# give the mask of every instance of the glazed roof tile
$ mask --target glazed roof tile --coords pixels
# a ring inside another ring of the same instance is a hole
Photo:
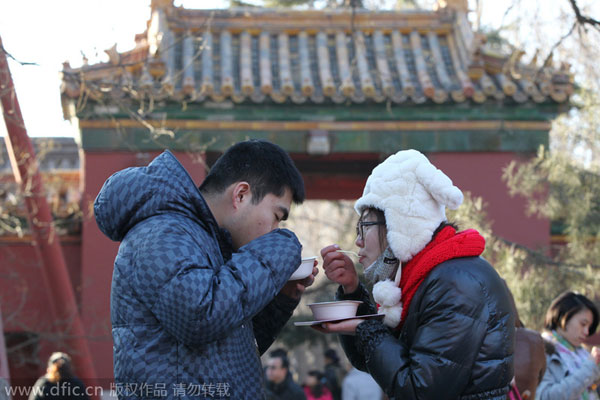
[[[46,138],[42,137],[33,137],[31,139],[38,162],[40,171],[44,172],[61,170],[62,171],[78,171],[80,167],[79,154],[79,147],[73,138],[59,137]],[[0,141],[0,176],[12,174],[12,169],[7,149],[4,141]]]
[[[520,56],[503,56],[487,51],[481,36],[472,31],[465,13],[452,9],[412,12],[348,10],[300,11],[260,9],[196,10],[174,7],[167,1],[164,7],[154,6],[147,32],[136,36],[137,48],[124,53],[108,50],[110,62],[73,69],[67,63],[63,71],[63,97],[75,99],[90,98],[98,100],[105,97],[164,100],[184,102],[225,101],[263,103],[384,103],[462,103],[470,100],[476,103],[512,99],[518,103],[566,102],[573,90],[572,77],[565,68],[540,67],[519,63]]]

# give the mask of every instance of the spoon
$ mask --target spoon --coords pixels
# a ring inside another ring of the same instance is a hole
[[[353,256],[357,258],[360,256],[356,253],[352,251],[341,250],[337,250],[337,252],[342,253]]]

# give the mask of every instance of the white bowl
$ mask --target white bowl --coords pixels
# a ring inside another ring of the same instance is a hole
[[[301,263],[297,270],[292,274],[288,280],[298,280],[303,279],[311,275],[316,257],[316,256],[311,257],[303,258]]]
[[[346,300],[342,301],[338,301],[317,303],[307,304],[311,309],[315,320],[328,320],[346,318],[351,318],[356,316],[357,309],[361,301]]]

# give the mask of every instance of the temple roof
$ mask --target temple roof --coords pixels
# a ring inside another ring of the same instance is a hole
[[[432,11],[311,10],[307,11],[255,9],[194,10],[173,6],[171,1],[154,0],[147,31],[136,36],[136,48],[119,54],[114,47],[108,51],[110,62],[71,68],[67,62],[63,70],[63,100],[73,99],[116,100],[124,98],[162,100],[181,102],[289,103],[293,104],[338,103],[348,104],[393,102],[400,104],[485,102],[510,101],[514,102],[565,103],[573,90],[572,77],[566,67],[537,66],[534,59],[527,65],[519,61],[524,52],[503,55],[490,51],[482,35],[474,33],[463,9],[447,7]],[[73,114],[65,106],[65,115]]]
[[[39,168],[41,172],[73,171],[79,171],[80,166],[79,155],[79,147],[73,138],[61,137],[33,137],[31,139],[38,162]],[[0,176],[8,175],[12,176],[12,169],[7,149],[4,141],[0,141]]]
[[[31,138],[42,177],[46,196],[59,235],[76,234],[80,231],[82,216],[80,208],[81,195],[79,147],[73,138],[59,137],[37,137]],[[15,180],[5,142],[0,140],[0,240],[5,240],[9,237],[17,237],[22,238],[25,234],[25,240],[31,240],[27,219],[26,203],[23,199],[24,194]]]

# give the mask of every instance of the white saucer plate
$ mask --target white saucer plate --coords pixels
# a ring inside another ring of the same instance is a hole
[[[336,319],[322,320],[314,321],[310,321],[294,322],[294,326],[309,326],[318,325],[323,323],[334,322],[339,322],[347,320],[356,319],[383,319],[386,314],[371,314],[367,315],[362,315],[344,318]]]

